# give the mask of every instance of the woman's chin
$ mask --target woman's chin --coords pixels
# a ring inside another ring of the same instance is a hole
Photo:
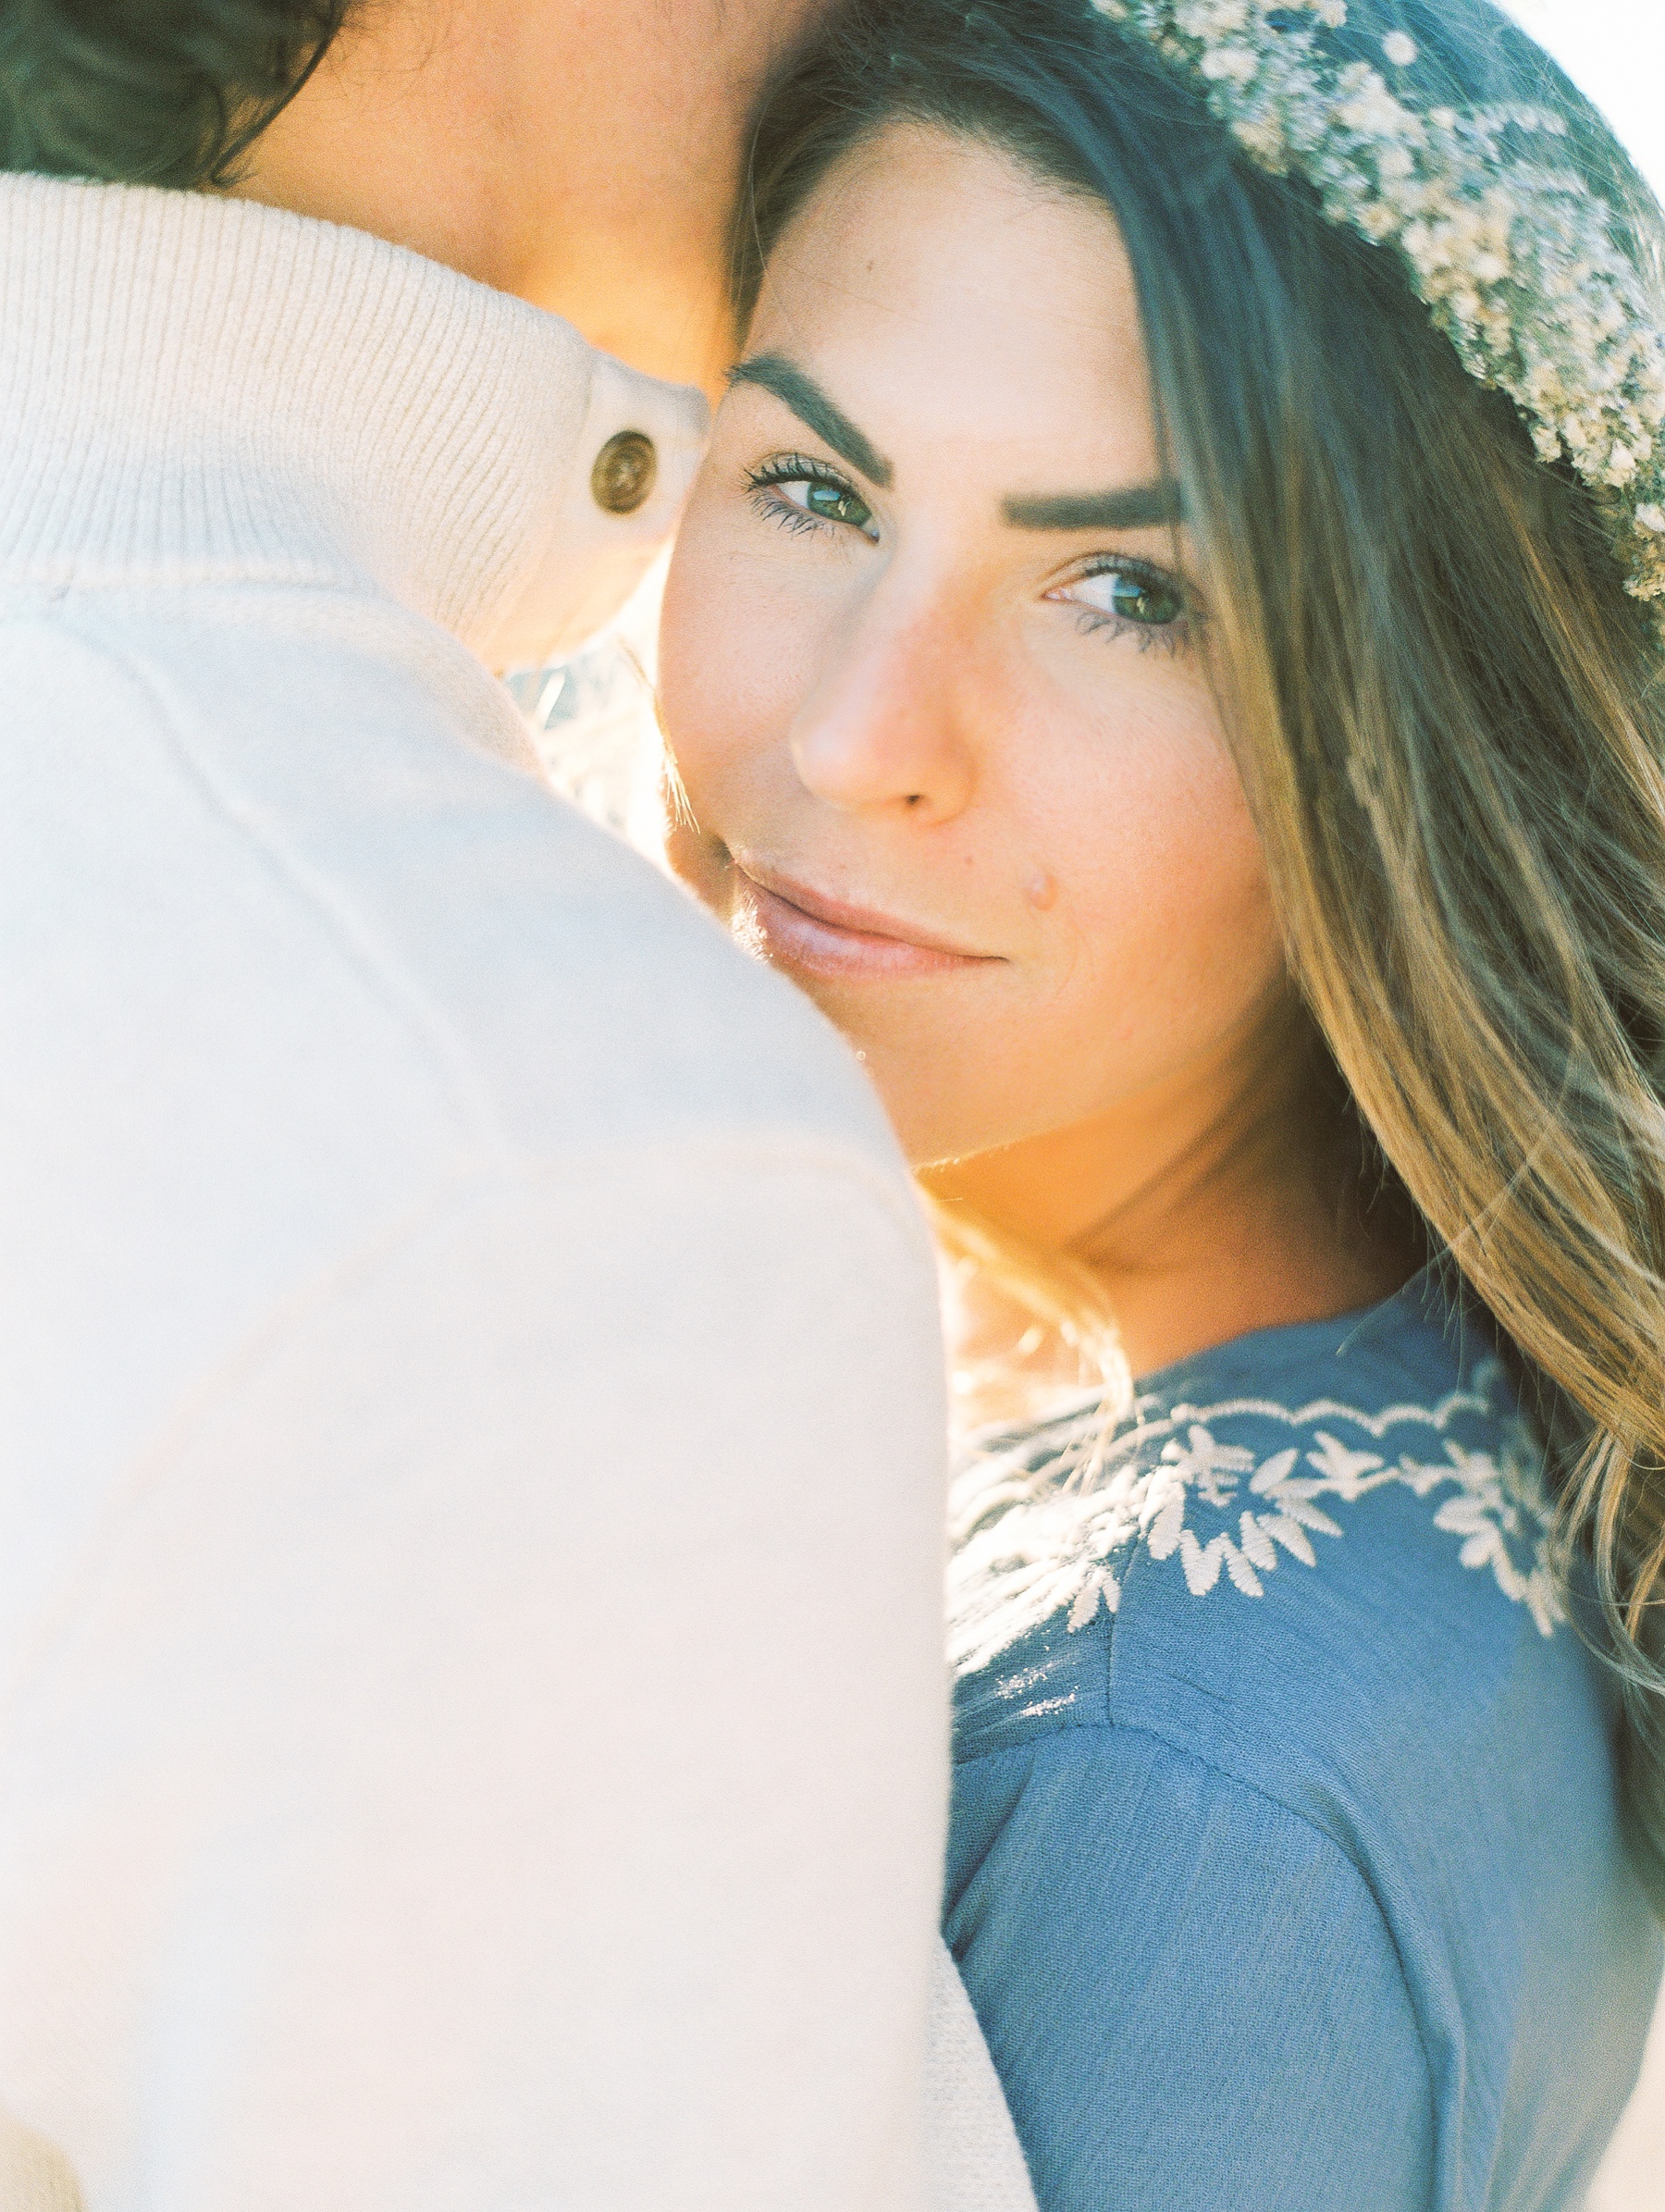
[[[1004,960],[906,958],[912,947],[839,942],[847,933],[816,930],[812,918],[778,911],[748,886],[748,896],[737,896],[734,863],[714,841],[672,824],[665,839],[666,857],[673,873],[725,924],[740,946],[798,986],[845,1036],[876,1089],[906,1161],[917,1171],[994,1148],[1009,1141],[1026,1117],[1009,1096],[1010,1057],[1003,1053],[997,1069],[977,1064],[965,1044],[978,1027],[976,993],[988,976],[1009,973]],[[953,995],[956,1010],[930,1011],[944,992]]]
[[[944,1081],[938,1065],[931,1065],[931,1056],[903,1053],[852,1032],[846,1026],[844,1032],[872,1082],[909,1167],[917,1172],[993,1149],[1010,1140],[1006,1123],[980,1109],[977,1090]]]

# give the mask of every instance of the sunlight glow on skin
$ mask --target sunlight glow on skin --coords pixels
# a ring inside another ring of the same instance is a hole
[[[1171,1352],[1176,1338],[1343,1308],[1355,1285],[1338,1280],[1288,1159],[1310,1081],[1262,857],[1198,640],[1205,615],[1174,486],[1163,481],[1131,273],[1108,211],[1041,189],[999,154],[910,125],[895,128],[835,170],[780,243],[683,528],[667,590],[660,664],[663,726],[697,825],[671,831],[672,864],[748,945],[793,975],[859,1048],[912,1159],[943,1164],[945,1185],[1042,1244],[1073,1245],[1127,1290],[1159,1240],[1189,1253],[1201,1235],[1225,1297],[1179,1284],[1183,1317],[1133,1323],[1128,1353]],[[1257,1289],[1219,1261],[1233,1223],[1258,1255]]]

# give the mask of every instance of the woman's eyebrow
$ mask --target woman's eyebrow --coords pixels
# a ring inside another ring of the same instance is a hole
[[[1003,521],[1017,527],[1042,530],[1126,529],[1178,525],[1184,520],[1184,505],[1179,485],[1170,480],[1099,493],[1030,498],[1009,497],[1002,503]]]
[[[832,450],[880,488],[890,486],[894,473],[892,465],[807,373],[780,353],[766,352],[745,359],[729,371],[729,383],[754,383],[780,400]]]

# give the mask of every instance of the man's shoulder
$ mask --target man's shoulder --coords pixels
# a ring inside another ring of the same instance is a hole
[[[48,612],[4,626],[0,649],[30,702],[17,769],[54,840],[55,902],[91,969],[128,997],[152,991],[165,1028],[194,1018],[234,1028],[285,1009],[307,1030],[310,1069],[337,1058],[361,1086],[427,1093],[438,1106],[533,1148],[721,1127],[824,1136],[894,1162],[881,1114],[839,1039],[800,995],[743,956],[677,886],[543,787],[503,691],[445,635],[392,612],[314,602],[302,620],[245,614],[235,593]],[[181,990],[179,940],[216,945],[215,974]]]
[[[926,1375],[931,1285],[923,1229],[878,1104],[834,1032],[779,978],[746,959],[682,893],[489,746],[498,693],[475,666],[365,649],[364,639],[265,630],[228,649],[235,624],[146,623],[144,608],[90,624],[62,612],[0,624],[0,692],[9,708],[0,773],[1,1211],[8,1225],[0,1293],[8,1341],[7,1447],[66,1527],[253,1345],[438,1206],[445,1220],[500,1190],[500,1217],[545,1233],[549,1282],[583,1284],[608,1255],[652,1249],[655,1279],[698,1287],[750,1268],[766,1294],[789,1236],[853,1279],[857,1244],[893,1256]],[[502,1279],[506,1260],[475,1252],[458,1304]]]

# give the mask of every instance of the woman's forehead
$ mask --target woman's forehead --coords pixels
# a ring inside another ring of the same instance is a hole
[[[1044,184],[1009,155],[931,128],[896,125],[846,158],[810,198],[771,254],[747,341],[748,354],[779,354],[796,362],[882,449],[963,440],[959,465],[974,470],[1031,444],[1050,452],[1064,437],[1083,446],[1083,465],[1103,480],[1132,480],[1148,463],[1154,443],[1144,349],[1132,276],[1113,215],[1104,205]]]
[[[940,126],[906,122],[892,124],[835,165],[785,229],[771,255],[763,290],[805,310],[814,290],[831,295],[820,303],[824,313],[841,297],[871,301],[892,315],[927,306],[938,317],[955,301],[985,316],[1026,303],[1044,290],[1053,316],[1094,329],[1138,312],[1131,274],[1114,214],[1103,203],[1044,180],[1013,155],[985,142],[951,133]]]

